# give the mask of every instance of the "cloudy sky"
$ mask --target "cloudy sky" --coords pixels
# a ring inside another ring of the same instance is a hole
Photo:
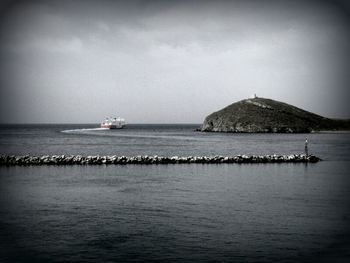
[[[259,96],[283,101],[327,117],[350,118],[349,99],[350,68],[349,51],[350,38],[349,9],[340,1],[290,1],[286,0],[266,1],[145,1],[66,1],[8,1],[2,4],[0,18],[0,123],[7,123],[98,123],[107,116],[123,116],[130,123],[201,123],[206,115],[232,103],[249,97],[255,93]]]

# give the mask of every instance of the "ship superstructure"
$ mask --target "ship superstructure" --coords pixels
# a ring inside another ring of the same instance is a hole
[[[125,119],[118,117],[116,118],[106,118],[101,124],[101,128],[116,129],[121,129],[125,127],[126,125]]]

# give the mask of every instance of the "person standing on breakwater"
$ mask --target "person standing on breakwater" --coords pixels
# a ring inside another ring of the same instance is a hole
[[[305,144],[305,153],[307,157],[308,155],[308,140],[306,137]]]

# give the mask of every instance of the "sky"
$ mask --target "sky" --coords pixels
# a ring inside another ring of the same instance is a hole
[[[349,95],[350,76],[349,71],[350,10],[344,1],[302,1],[294,0],[228,1],[172,0],[84,1],[4,1],[0,7],[0,123],[99,123],[106,117],[122,116],[129,123],[202,123],[207,115],[237,101],[248,98],[254,94],[288,103],[326,117],[337,118],[350,118]]]

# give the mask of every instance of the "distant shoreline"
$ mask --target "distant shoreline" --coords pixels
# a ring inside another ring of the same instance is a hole
[[[321,133],[328,134],[326,133],[337,134],[350,134],[350,130],[324,130],[320,131],[314,131],[310,133]]]

